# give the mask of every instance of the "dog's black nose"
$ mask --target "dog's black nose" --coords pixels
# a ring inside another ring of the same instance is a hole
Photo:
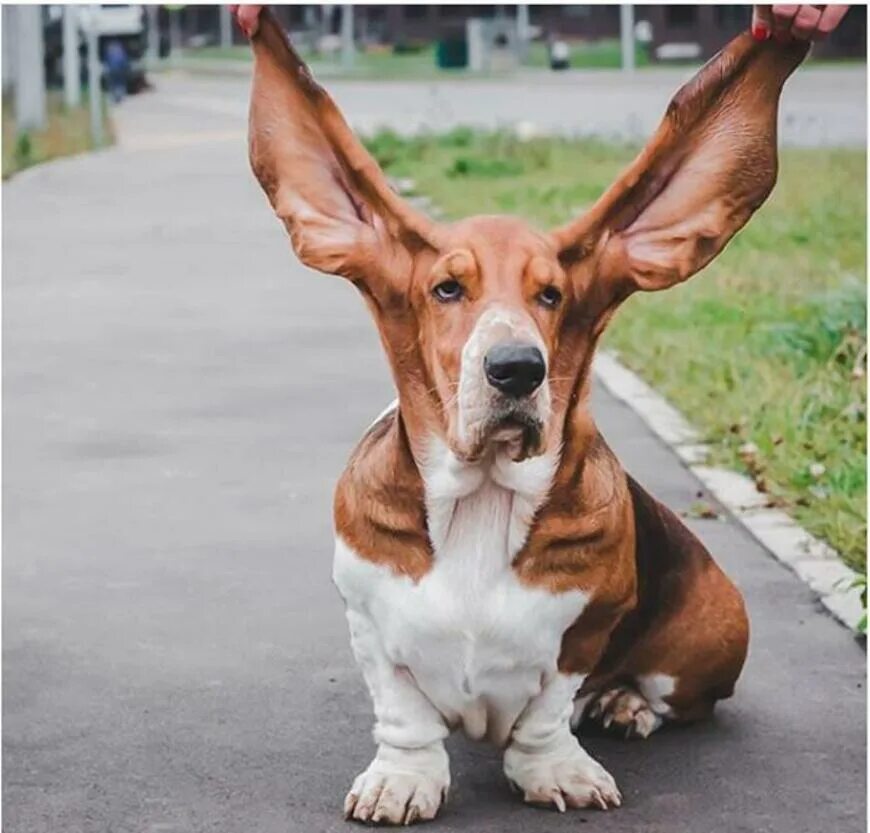
[[[487,353],[484,360],[484,369],[488,382],[498,390],[506,395],[517,398],[529,395],[539,387],[545,377],[546,367],[543,356],[538,348],[532,345],[517,343],[507,343],[494,346]]]

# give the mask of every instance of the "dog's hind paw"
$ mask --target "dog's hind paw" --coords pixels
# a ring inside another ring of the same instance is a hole
[[[599,722],[605,729],[619,733],[628,738],[647,738],[663,724],[663,718],[653,710],[646,698],[630,686],[619,686],[582,698],[577,698],[571,726],[576,730],[583,721]]]

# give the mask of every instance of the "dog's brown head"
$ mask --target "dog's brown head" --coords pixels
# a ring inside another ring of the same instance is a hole
[[[298,257],[309,267],[348,278],[362,291],[374,313],[393,371],[412,441],[438,435],[459,458],[474,461],[495,448],[520,461],[560,441],[567,411],[583,390],[594,346],[615,308],[635,290],[660,290],[685,280],[709,263],[768,196],[776,177],[776,118],[782,84],[806,54],[806,44],[757,43],[747,34],[740,35],[676,94],[654,138],[611,188],[583,216],[552,232],[539,232],[515,217],[481,216],[450,224],[436,224],[394,193],[380,169],[348,127],[331,98],[313,79],[267,11],[254,38],[255,66],[250,125],[250,156],[254,171],[289,233]]]

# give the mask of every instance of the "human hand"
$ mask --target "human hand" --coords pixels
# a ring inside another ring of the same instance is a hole
[[[823,39],[839,25],[849,8],[849,5],[754,5],[751,32],[755,39],[761,41],[768,40],[771,36],[780,42],[788,42],[794,39],[815,41]]]
[[[256,33],[259,22],[259,15],[264,5],[230,5],[230,10],[235,16],[238,24],[243,33],[249,38],[253,37]]]

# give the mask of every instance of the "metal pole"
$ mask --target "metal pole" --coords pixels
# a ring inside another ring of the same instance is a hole
[[[101,68],[98,39],[98,16],[100,7],[93,4],[89,6],[87,41],[88,73],[88,83],[91,137],[93,146],[98,147],[103,144],[103,116],[102,109]]]
[[[346,69],[352,68],[354,63],[354,41],[353,6],[349,4],[344,4],[341,8],[341,33],[342,55],[342,66]]]
[[[21,5],[16,8],[17,14],[17,41],[16,94],[15,98],[17,130],[21,131],[42,129],[46,122],[46,104],[42,15],[42,7]]]
[[[620,4],[620,25],[622,68],[624,72],[633,72],[635,68],[634,18],[633,4]]]
[[[17,36],[17,10],[15,6],[5,5],[2,8],[2,91],[4,95],[11,95],[15,87],[18,61]]]
[[[232,46],[232,22],[230,10],[226,4],[222,4],[219,8],[220,18],[220,46],[226,48]]]
[[[81,85],[79,51],[78,19],[78,10],[72,6],[63,6],[63,56],[64,98],[66,107],[71,109],[79,106],[81,101]]]
[[[314,5],[307,4],[303,6],[303,14],[304,28],[309,47],[310,54],[313,54],[317,52],[318,28],[317,17]]]
[[[320,19],[320,30],[319,37],[321,38],[328,34],[331,34],[331,27],[333,7],[327,4],[321,4],[320,7],[321,12]]]
[[[176,8],[172,8],[169,13],[170,47],[170,55],[173,63],[175,64],[179,61],[182,42],[181,19],[181,12]]]
[[[530,25],[529,8],[527,4],[519,4],[517,7],[517,34],[519,45],[519,53],[520,61],[524,63],[527,59],[528,55],[528,49]]]
[[[145,6],[147,12],[147,64],[150,69],[155,69],[159,61],[159,29],[158,6],[151,4]]]

